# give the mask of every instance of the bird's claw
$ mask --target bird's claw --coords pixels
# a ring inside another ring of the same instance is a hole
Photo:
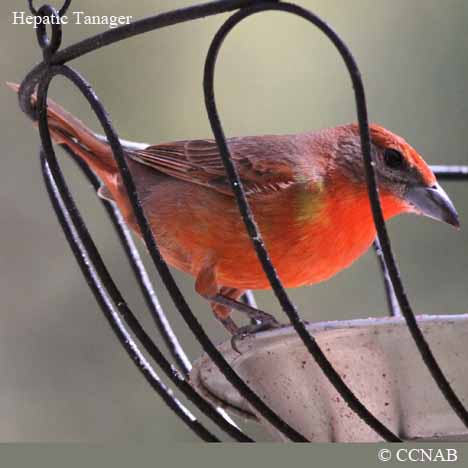
[[[246,337],[262,331],[265,331],[281,327],[282,326],[276,319],[276,318],[268,314],[263,314],[263,312],[261,317],[256,317],[254,321],[250,324],[239,328],[231,337],[231,348],[239,354],[242,354],[237,345],[241,341]]]

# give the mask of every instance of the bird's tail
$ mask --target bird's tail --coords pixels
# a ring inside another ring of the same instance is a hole
[[[48,99],[47,104],[49,128],[52,139],[58,144],[63,144],[67,146],[77,155],[84,160],[103,181],[112,176],[117,172],[117,166],[112,154],[112,150],[106,142],[99,138],[87,127],[83,123],[52,100]],[[18,92],[19,85],[12,83],[6,83],[13,91]],[[34,105],[37,99],[35,94],[31,98]]]

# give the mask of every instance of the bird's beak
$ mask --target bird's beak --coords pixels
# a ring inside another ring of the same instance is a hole
[[[417,213],[437,220],[445,222],[459,229],[460,226],[458,214],[453,204],[444,189],[437,183],[431,187],[425,187],[421,186],[409,188],[405,195],[405,199]]]

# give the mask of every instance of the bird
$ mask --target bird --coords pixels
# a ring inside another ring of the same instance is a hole
[[[228,146],[271,260],[284,286],[290,288],[313,285],[327,280],[348,267],[366,252],[376,238],[376,230],[369,201],[358,124],[352,123],[331,128],[295,134],[232,137],[227,139]],[[274,316],[241,302],[242,295],[249,290],[268,290],[270,286],[242,220],[215,139],[196,139],[145,145],[122,142],[125,157],[144,211],[163,257],[169,265],[194,277],[196,292],[210,302],[214,315],[234,337],[279,326]],[[369,125],[372,158],[384,220],[406,213],[413,213],[443,221],[459,229],[459,217],[452,202],[421,155],[401,137],[377,124]],[[129,227],[141,238],[140,231],[110,146],[105,139],[91,130],[77,118],[49,99],[47,105],[49,131],[54,142],[65,146],[86,163],[99,178],[102,184],[97,193],[102,198],[116,204]],[[240,310],[251,319],[251,324],[240,328],[231,317],[232,310]],[[8,83],[18,93],[19,85]]]

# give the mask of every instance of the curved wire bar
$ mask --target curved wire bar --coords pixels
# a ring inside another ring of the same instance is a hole
[[[86,227],[67,187],[59,167],[51,141],[48,125],[47,108],[47,96],[50,83],[54,76],[59,75],[66,77],[79,88],[85,96],[89,98],[89,87],[82,88],[86,85],[81,79],[77,73],[65,66],[56,66],[49,69],[39,84],[37,95],[38,121],[43,150],[50,170],[54,177],[57,189],[79,235],[80,240],[86,249],[92,265],[115,305],[132,331],[138,338],[145,349],[181,392],[195,404],[207,416],[222,429],[237,440],[244,442],[251,442],[252,440],[220,415],[216,409],[196,392],[192,387],[167,360],[145,331],[129,308],[109,273]],[[150,383],[157,389],[159,394],[163,396],[167,403],[169,395],[151,379]],[[110,312],[106,309],[106,318]],[[123,342],[127,345],[127,336]],[[98,286],[94,285],[93,292]],[[148,374],[144,373],[148,380]],[[200,434],[200,426],[197,434]]]
[[[141,206],[120,142],[107,114],[89,85],[79,74],[65,66],[52,66],[43,76],[38,91],[39,126],[41,139],[50,137],[48,129],[45,111],[48,82],[56,75],[61,75],[67,78],[79,89],[90,105],[101,124],[111,147],[135,214],[143,238],[154,263],[173,301],[192,332],[196,337],[206,352],[228,380],[246,399],[253,407],[262,413],[266,419],[288,438],[295,441],[306,441],[306,439],[278,416],[245,383],[236,373],[211,341],[186,302],[159,250],[156,243],[150,226]],[[117,303],[128,316],[130,312],[123,299],[119,299],[120,293],[113,282],[105,267],[104,263],[100,263],[101,273],[105,278],[105,283],[115,295]],[[93,258],[99,255],[86,229],[82,233],[86,238],[86,246],[91,249]],[[142,343],[157,355],[159,351],[151,340],[147,342],[143,339]],[[43,140],[43,144],[47,155],[52,148],[51,144]],[[190,394],[192,398],[201,398],[195,391],[196,395]],[[59,188],[65,190],[65,184],[59,184]],[[39,108],[39,99],[43,107]],[[140,335],[145,332],[141,328]],[[158,355],[158,359],[163,357]]]
[[[59,17],[63,16],[67,11],[70,5],[72,0],[65,0],[63,5],[60,9],[58,13]],[[32,14],[36,16],[39,16],[39,11],[34,7],[33,0],[27,0],[29,8]]]
[[[254,4],[262,3],[264,0],[219,0],[174,10],[138,20],[129,24],[114,28],[86,39],[54,53],[47,61],[39,63],[26,75],[19,92],[19,100],[21,109],[32,119],[36,120],[34,107],[31,105],[30,98],[41,76],[49,65],[59,65],[80,57],[88,53],[119,41],[158,29],[238,9]]]
[[[386,300],[390,316],[401,316],[402,314],[400,308],[389,274],[383,255],[378,237],[374,242],[373,246],[377,257],[384,285]],[[431,169],[437,177],[438,180],[455,181],[468,180],[468,166],[454,166],[432,165]]]
[[[99,198],[106,211],[116,231],[120,241],[144,298],[159,331],[169,351],[183,374],[187,376],[191,369],[191,363],[181,345],[161,307],[157,296],[152,285],[148,274],[142,262],[141,258],[134,241],[127,226],[124,221],[120,212],[116,206],[107,200]],[[98,178],[85,162],[81,159],[66,145],[60,145],[73,159],[83,172],[94,188],[97,192],[101,184]]]
[[[112,304],[95,268],[87,249],[82,242],[78,227],[72,219],[71,213],[62,198],[65,194],[59,190],[57,180],[51,169],[45,152],[41,148],[40,156],[43,175],[48,193],[59,222],[64,232],[71,249],[85,278],[108,322],[119,341],[129,356],[136,365],[152,388],[157,392],[172,411],[197,435],[204,441],[219,442],[218,438],[204,428],[195,418],[173,395],[171,391],[164,385],[140,351],[130,335],[123,325],[117,312]]]
[[[49,62],[50,59],[60,46],[62,39],[62,31],[61,27],[52,27],[52,33],[50,38],[48,37],[45,23],[41,21],[37,26],[36,32],[38,43],[43,52],[44,62]],[[59,15],[55,9],[49,5],[42,5],[36,15],[41,18],[50,18],[56,22],[59,22]]]
[[[192,367],[190,362],[164,313],[161,307],[157,296],[128,227],[125,222],[118,208],[112,203],[107,200],[99,198],[116,231],[120,241],[144,298],[159,331],[170,353],[176,362],[183,375],[187,377]],[[60,145],[64,151],[68,153],[83,172],[94,188],[97,191],[101,185],[99,179],[84,161],[77,156],[67,145]],[[231,424],[236,426],[236,424],[223,408],[217,408],[218,412]]]
[[[237,24],[254,14],[269,10],[289,12],[301,17],[314,24],[330,38],[348,62],[354,64],[351,54],[338,36],[320,19],[308,11],[294,4],[270,2],[270,3],[247,7],[233,14],[220,28],[213,39],[206,57],[203,83],[204,87],[205,103],[212,130],[218,145],[221,157],[247,231],[272,288],[283,310],[287,315],[291,323],[312,356],[336,390],[343,398],[352,410],[376,432],[387,441],[397,442],[401,439],[389,429],[370,412],[353,393],[332,365],[315,340],[308,332],[294,305],[289,298],[272,264],[264,243],[249,206],[242,183],[231,157],[216,105],[214,93],[214,74],[216,62],[220,49],[225,39]]]

